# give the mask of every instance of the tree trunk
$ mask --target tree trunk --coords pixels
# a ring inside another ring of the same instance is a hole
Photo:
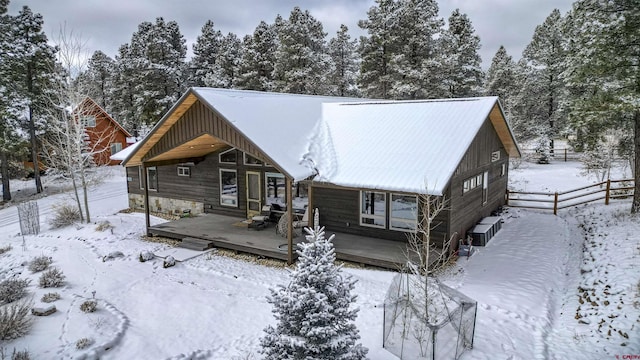
[[[33,113],[31,105],[29,107],[29,130],[31,145],[31,155],[34,171],[34,177],[36,189],[36,193],[41,193],[43,190],[42,184],[40,176],[40,169],[38,157],[37,142],[35,131],[35,123],[33,119]]]
[[[89,223],[91,222],[90,218],[90,214],[88,196],[88,186],[85,172],[84,168],[80,170],[81,174],[81,179],[83,191],[84,199],[84,203],[86,218],[86,222]]]
[[[11,201],[10,182],[9,174],[8,157],[6,151],[0,151],[0,173],[2,177],[3,201]]]
[[[635,183],[634,194],[631,212],[634,213],[640,213],[640,110],[636,110],[634,116],[634,145],[635,155],[634,153],[635,160],[634,173],[633,175]]]

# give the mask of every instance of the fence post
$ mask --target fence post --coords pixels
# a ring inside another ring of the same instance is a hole
[[[567,162],[567,149],[565,146],[564,151],[564,161]]]
[[[610,179],[607,179],[606,188],[605,205],[609,205],[610,197],[610,190],[611,184]]]
[[[553,212],[554,210],[554,215],[557,215],[558,205],[558,192],[555,192],[554,197],[554,207]]]

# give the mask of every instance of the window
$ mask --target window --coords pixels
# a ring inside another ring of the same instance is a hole
[[[237,171],[236,170],[220,169],[220,204],[224,206],[237,207],[238,205]]]
[[[244,153],[244,163],[245,165],[256,166],[260,166],[264,163],[262,161],[248,154]]]
[[[504,164],[501,164],[501,168],[500,175],[501,177],[506,175],[506,163],[502,163]]]
[[[491,155],[491,162],[495,162],[499,160],[500,158],[500,151],[493,151]]]
[[[360,219],[360,225],[373,227],[384,228],[386,227],[386,194],[377,192],[365,191],[361,191],[360,212],[361,212]]]
[[[82,115],[84,116],[80,116],[80,120],[83,127],[95,127],[96,125],[96,119],[95,115]]]
[[[463,182],[463,194],[478,187],[482,186],[483,182],[483,174],[479,174],[477,175],[467,179]]]
[[[282,206],[286,206],[285,190],[285,179],[283,174],[277,173],[272,173],[268,172],[265,173],[266,191],[266,205],[277,204]]]
[[[237,160],[237,153],[235,147],[220,153],[219,156],[219,163],[224,164],[236,164]]]
[[[140,189],[144,189],[143,176],[143,168],[142,166],[138,166],[138,167],[139,185]]]
[[[417,226],[418,211],[417,198],[416,196],[411,195],[391,194],[390,215],[390,224],[389,228],[393,230],[406,231],[415,231]]]
[[[122,150],[122,143],[113,143],[110,145],[111,155],[115,154],[120,151]]]
[[[293,187],[293,205],[294,209],[305,209],[308,205],[308,183],[296,183]]]
[[[157,191],[158,189],[158,179],[157,168],[155,167],[148,167],[147,170],[147,177],[148,189],[151,191]]]
[[[186,177],[190,177],[190,167],[186,166],[178,166],[177,169],[177,175],[180,176]]]

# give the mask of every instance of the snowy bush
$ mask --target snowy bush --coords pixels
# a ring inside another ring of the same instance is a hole
[[[39,283],[40,287],[44,288],[55,287],[60,287],[64,285],[64,281],[65,277],[61,270],[55,268],[51,268],[43,273],[39,279]]]
[[[20,351],[18,351],[14,348],[12,353],[11,354],[10,358],[8,358],[9,355],[4,347],[0,347],[0,360],[29,360],[31,359],[30,354],[27,349]]]
[[[118,251],[114,251],[103,257],[102,261],[104,262],[118,258],[124,257],[124,255],[122,252]]]
[[[42,296],[41,301],[45,303],[50,303],[58,300],[61,298],[60,294],[56,292],[51,292],[53,293],[47,293]]]
[[[12,340],[23,336],[27,334],[32,326],[32,318],[29,313],[30,309],[33,305],[31,301],[21,301],[0,307],[0,340]]]
[[[271,297],[266,298],[274,307],[273,312],[277,320],[276,326],[269,326],[265,329],[266,335],[260,339],[262,353],[266,359],[281,359],[285,358],[306,359],[364,359],[368,350],[356,342],[360,337],[354,322],[357,316],[358,309],[349,309],[357,297],[351,294],[356,282],[343,273],[340,267],[335,265],[335,254],[332,241],[333,236],[328,239],[324,238],[324,229],[316,226],[313,230],[306,228],[308,243],[299,243],[297,252],[299,256],[296,268],[291,274],[291,282],[286,286],[280,286],[276,289],[271,289]]]
[[[166,268],[174,266],[176,262],[174,258],[172,256],[168,256],[164,259],[163,266],[165,268]]]
[[[139,261],[141,262],[145,262],[153,259],[154,258],[154,254],[152,252],[146,251],[142,251],[139,256]]]
[[[5,253],[11,250],[12,248],[12,246],[10,245],[6,245],[8,246],[0,247],[0,255]]]
[[[108,221],[99,222],[95,230],[99,232],[114,228],[113,227],[113,225]]]
[[[43,271],[47,269],[52,262],[52,258],[45,256],[38,256],[33,259],[29,264],[28,268],[32,273]]]
[[[80,306],[80,310],[86,313],[92,313],[96,311],[97,307],[97,301],[95,300],[86,300],[88,301],[84,301]]]
[[[55,229],[71,225],[81,220],[81,216],[79,210],[75,207],[69,204],[62,204],[53,206],[54,216],[50,221],[51,227]]]
[[[24,297],[27,293],[26,289],[30,282],[29,280],[21,279],[9,279],[1,282],[0,285],[0,304],[10,303],[18,300]]]
[[[76,343],[76,349],[81,350],[86,348],[93,344],[93,340],[88,338],[80,338]]]

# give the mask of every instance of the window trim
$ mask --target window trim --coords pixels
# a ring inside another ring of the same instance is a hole
[[[223,155],[232,151],[234,151],[237,149],[233,147],[232,148],[219,153],[219,157],[218,160],[219,164],[234,165],[238,164],[237,163],[237,152],[236,154],[236,158],[235,162],[223,162],[222,159],[222,155]]]
[[[483,172],[479,173],[479,174],[469,177],[463,181],[462,187],[462,191],[463,195],[475,189],[483,186]]]
[[[110,144],[110,149],[111,155],[115,154],[123,149],[122,143],[118,142],[114,142]],[[114,152],[113,148],[114,146],[116,147],[116,151]],[[119,146],[119,150],[118,148]]]
[[[414,233],[417,231],[418,220],[419,204],[419,199],[417,195],[413,195],[397,193],[390,193],[389,220],[389,230],[405,232]],[[402,218],[398,218],[393,216],[393,196],[413,197],[416,202],[416,210],[415,217],[412,221],[413,229],[410,229],[394,227],[392,221],[396,221],[405,223],[409,223],[408,219]]]
[[[97,123],[97,119],[96,115],[81,115],[80,117],[80,121],[83,127],[86,128],[95,128]],[[92,121],[87,121],[87,119],[92,119]]]
[[[237,170],[235,169],[220,168],[219,171],[219,193],[220,197],[219,202],[221,206],[237,208],[239,207],[239,200],[238,181],[238,177]],[[222,172],[231,172],[235,174],[236,180],[236,185],[235,204],[231,204],[223,203],[223,196],[227,196],[228,199],[229,195],[223,195]]]
[[[146,178],[148,187],[148,191],[153,191],[157,192],[158,190],[158,171],[156,166],[151,166],[153,167],[148,167],[146,168],[147,176]],[[155,188],[152,188],[149,181],[151,177],[149,175],[149,171],[153,169],[156,173],[156,175]]]
[[[182,177],[191,177],[191,169],[189,166],[179,165],[177,167],[177,176]]]
[[[247,152],[243,152],[243,164],[246,166],[260,167],[264,166],[264,162],[256,157],[246,153]],[[260,162],[259,164],[253,164],[247,163],[247,156],[250,156]]]
[[[387,218],[388,198],[387,193],[378,191],[360,190],[359,203],[359,225],[362,226],[375,228],[380,229],[387,229]],[[384,202],[385,206],[384,215],[377,215],[367,214],[363,212],[363,193],[376,193],[384,195]],[[383,225],[369,224],[362,222],[363,218],[376,219],[383,219]]]
[[[144,190],[145,189],[143,179],[143,167],[144,166],[140,165],[138,167],[139,184],[139,188],[142,190]]]

